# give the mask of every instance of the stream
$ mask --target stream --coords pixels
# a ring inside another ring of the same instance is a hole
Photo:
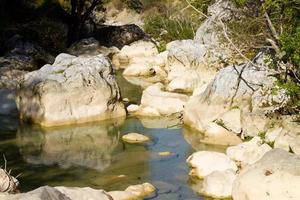
[[[195,191],[197,190],[197,184],[190,180],[188,175],[189,169],[185,161],[189,155],[198,150],[210,150],[224,152],[226,147],[201,143],[201,134],[187,127],[180,125],[178,117],[152,118],[140,118],[132,116],[125,118],[92,123],[43,129],[35,125],[20,125],[17,119],[9,119],[5,117],[0,117],[0,153],[5,155],[7,162],[7,169],[11,169],[14,176],[20,174],[19,179],[21,187],[21,191],[25,192],[45,185],[54,186],[87,187],[102,189],[107,191],[118,190],[123,190],[130,185],[140,184],[146,182],[153,184],[158,190],[156,194],[146,199],[178,200],[207,199],[198,195]],[[129,83],[118,72],[118,80],[123,97],[129,98],[132,103],[139,103],[142,92],[142,89]],[[121,139],[122,135],[130,132],[136,132],[144,134],[150,137],[151,141],[144,144],[132,144],[124,143]],[[170,152],[170,155],[159,155],[160,152]],[[4,165],[4,159],[1,159],[1,164]]]

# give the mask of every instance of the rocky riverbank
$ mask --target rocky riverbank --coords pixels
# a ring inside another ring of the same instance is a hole
[[[15,36],[8,42],[11,48],[0,60],[0,114],[18,116],[24,122],[38,124],[44,127],[50,127],[89,122],[128,116],[147,117],[147,120],[159,120],[163,117],[173,117],[178,124],[182,123],[192,128],[195,133],[203,133],[202,143],[229,146],[224,153],[209,151],[200,151],[191,155],[186,161],[191,168],[190,176],[195,184],[195,190],[202,195],[217,198],[232,198],[236,200],[268,199],[273,200],[300,199],[300,194],[296,187],[300,185],[300,125],[296,115],[283,115],[280,111],[287,110],[291,100],[286,90],[278,87],[268,51],[260,50],[251,60],[244,57],[230,40],[224,39],[222,24],[232,18],[232,10],[237,8],[229,0],[217,0],[208,10],[208,17],[199,28],[194,38],[187,40],[179,40],[166,44],[166,51],[160,52],[152,41],[139,40],[124,46],[110,47],[101,46],[95,38],[84,39],[74,44],[64,53],[57,55],[55,59],[36,44],[23,40],[21,36]],[[55,199],[59,200],[94,199],[113,199],[117,200],[142,199],[155,191],[155,186],[147,183],[142,185],[130,186],[124,191],[107,192],[90,188],[42,187],[28,193],[16,194],[0,194],[2,199]],[[121,70],[125,79],[143,89],[140,103],[131,101],[130,96],[122,96],[115,76],[116,70]],[[18,182],[4,171],[0,178],[1,188],[10,187],[12,180],[14,185]],[[143,135],[132,134],[130,138],[130,142],[140,140]],[[65,154],[64,149],[52,158],[59,162],[60,156]],[[10,193],[17,188],[13,187],[1,191]],[[169,126],[163,122],[157,126]],[[119,20],[117,16],[109,20]],[[85,158],[79,158],[83,163]],[[141,19],[137,17],[139,25]],[[71,163],[76,161],[69,159]]]

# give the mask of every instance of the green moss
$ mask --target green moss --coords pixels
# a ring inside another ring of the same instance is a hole
[[[61,69],[62,70],[54,71],[55,74],[61,74],[65,72],[65,70]]]

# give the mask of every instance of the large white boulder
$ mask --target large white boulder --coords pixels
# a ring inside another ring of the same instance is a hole
[[[300,157],[286,151],[279,149],[274,149],[265,154],[264,157],[254,164],[246,168],[239,174],[234,182],[233,186],[232,195],[234,200],[279,200],[296,200],[300,199],[300,191],[298,186],[300,185]]]
[[[139,115],[145,115],[145,109],[154,114],[165,115],[169,115],[177,113],[183,111],[184,106],[186,102],[187,102],[189,98],[187,95],[169,92],[163,91],[164,87],[161,83],[157,83],[148,87],[148,88],[143,91],[143,93],[141,101],[141,106],[138,112],[136,113]]]
[[[243,128],[243,135],[250,135],[254,136],[258,134],[261,128],[265,128],[268,121],[265,115],[265,113],[276,110],[279,107],[285,104],[287,98],[275,98],[275,96],[270,93],[274,87],[275,78],[270,76],[271,72],[265,64],[266,56],[260,52],[253,61],[239,66],[229,66],[221,70],[211,82],[208,86],[205,91],[196,96],[192,96],[186,105],[184,111],[184,120],[185,124],[189,125],[201,131],[205,131],[209,123],[221,120],[223,120],[225,127],[235,132],[239,132]],[[246,128],[250,120],[243,119],[246,117],[253,119],[257,119],[257,116],[264,116],[258,120],[254,120],[254,122],[250,124],[249,128]],[[225,116],[234,109],[237,112],[229,114],[234,117]],[[260,127],[256,129],[252,127]]]
[[[211,66],[211,62],[216,62],[210,60],[207,58],[208,54],[205,46],[199,43],[192,40],[184,40],[180,41],[174,41],[168,44],[167,45],[168,57],[166,69],[168,73],[167,79],[169,83],[167,89],[171,91],[176,91],[193,92],[194,89],[203,85],[210,82],[213,78],[217,72],[217,68]]]
[[[120,99],[120,94],[113,70],[108,60],[103,55],[91,56],[81,56],[77,57],[66,54],[61,54],[57,56],[53,65],[46,65],[39,70],[26,74],[24,79],[17,94],[17,104],[20,114],[21,119],[41,124],[43,126],[54,126],[75,123],[80,123],[124,116],[126,115],[124,106]]]
[[[120,51],[120,52],[114,55],[112,59],[112,63],[115,69],[124,69],[128,67],[129,65],[138,63],[143,62],[148,62],[153,60],[154,58],[153,57],[158,55],[158,51],[155,45],[151,42],[142,41],[138,41],[128,45],[124,46]]]
[[[254,137],[253,139],[247,142],[245,142],[236,146],[228,147],[226,151],[227,156],[228,156],[233,160],[237,162],[242,166],[240,167],[246,167],[244,166],[253,164],[263,157],[268,151],[272,150],[272,149],[268,144],[264,144],[262,140],[258,137]]]
[[[215,171],[221,171],[232,170],[236,172],[238,168],[237,167],[234,161],[233,161],[227,156],[223,153],[206,151],[201,151],[194,153],[188,157],[187,162],[190,166],[191,167],[193,168],[190,174],[193,176],[196,176],[200,178],[203,178],[208,175]]]
[[[234,181],[236,177],[236,175],[235,171],[229,170],[225,170],[227,171],[215,171],[210,174],[204,178],[202,188],[199,192],[204,195],[207,196],[220,199],[221,198],[230,198],[232,193],[232,186]]]

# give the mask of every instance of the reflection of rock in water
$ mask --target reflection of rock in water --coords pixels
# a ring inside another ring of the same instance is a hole
[[[94,123],[78,126],[74,126],[60,127],[48,129],[42,129],[38,127],[30,127],[26,126],[20,128],[17,135],[17,139],[20,151],[26,161],[33,164],[37,164],[52,165],[57,164],[63,168],[67,168],[73,166],[82,166],[98,170],[103,170],[111,165],[112,153],[118,144],[119,138],[119,126],[124,121],[115,121]]]
[[[186,126],[184,126],[183,129],[183,135],[186,141],[197,151],[202,151],[200,150],[206,151],[210,151],[225,152],[228,146],[222,145],[209,144],[204,142],[205,135],[202,133],[196,130]]]

